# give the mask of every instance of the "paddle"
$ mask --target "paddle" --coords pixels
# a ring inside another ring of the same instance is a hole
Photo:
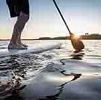
[[[55,0],[53,0],[54,3],[63,21],[66,27],[69,32],[71,41],[72,44],[74,49],[75,49],[75,52],[80,52],[83,48],[84,50],[84,45],[82,41],[81,42],[80,38],[75,38],[74,34],[71,32],[62,14]]]

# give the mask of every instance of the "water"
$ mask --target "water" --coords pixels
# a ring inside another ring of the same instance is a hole
[[[73,52],[72,46],[70,42],[71,41],[65,40],[57,40],[54,42],[62,42],[63,45],[62,45],[61,49],[56,49],[48,51],[38,54],[31,54],[33,53],[28,54],[9,56],[0,58],[0,100],[14,100],[15,98],[18,100],[92,100],[100,100],[98,99],[101,98],[100,92],[101,94],[101,84],[100,86],[101,80],[101,73],[100,75],[101,69],[101,41],[99,40],[87,40],[83,41],[85,45],[84,55],[79,57],[70,56]],[[0,49],[6,49],[9,42],[7,41],[0,41]],[[38,40],[34,41],[22,41],[25,43],[31,46],[38,42],[48,42],[46,41],[41,41]],[[47,41],[50,42],[52,41]]]

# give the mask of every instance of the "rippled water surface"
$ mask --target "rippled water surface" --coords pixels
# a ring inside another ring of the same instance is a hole
[[[47,51],[42,53],[36,54],[31,53],[23,54],[11,55],[13,56],[0,57],[0,100],[99,100],[99,98],[101,98],[101,51],[101,41],[99,40],[89,40],[83,41],[85,45],[85,49],[81,55],[71,55],[73,54],[73,50],[70,41],[62,41],[64,40],[58,41],[58,40],[53,42],[62,42],[62,47],[59,49],[55,49]],[[35,43],[48,42],[52,42],[54,41],[39,41],[35,40],[37,41],[22,41],[25,43],[29,45],[30,46],[34,46]],[[6,49],[9,42],[7,41],[0,41],[0,50]]]

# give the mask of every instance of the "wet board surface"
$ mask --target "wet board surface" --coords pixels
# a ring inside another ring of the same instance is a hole
[[[60,48],[62,44],[61,43],[53,42],[49,43],[51,42],[46,42],[48,43],[36,43],[32,45],[34,46],[29,46],[28,49],[22,50],[15,50],[1,49],[0,52],[0,57],[7,56],[20,54],[31,53],[35,54],[42,53],[42,52],[54,49],[56,49]]]

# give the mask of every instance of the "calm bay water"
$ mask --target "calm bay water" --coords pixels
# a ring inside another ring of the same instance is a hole
[[[48,51],[38,54],[34,54],[30,53],[28,54],[18,55],[3,57],[0,58],[0,100],[4,100],[6,97],[6,100],[14,100],[15,98],[18,100],[100,100],[98,99],[101,98],[100,92],[101,94],[101,84],[100,86],[101,80],[101,73],[100,75],[101,69],[101,40],[84,40],[85,48],[83,52],[86,54],[80,58],[82,59],[74,59],[70,56],[73,52],[73,49],[70,41],[68,40],[57,40],[54,42],[62,42],[63,45],[62,45],[61,49],[56,49]],[[29,45],[30,46],[34,46],[34,42],[35,43],[47,42],[46,40],[42,41],[37,40],[35,41],[22,41],[25,43]],[[0,50],[3,49],[7,48],[9,41],[0,41]],[[48,42],[52,42],[54,41],[49,40]],[[43,67],[45,69],[42,71]],[[74,77],[75,79],[72,78]]]

